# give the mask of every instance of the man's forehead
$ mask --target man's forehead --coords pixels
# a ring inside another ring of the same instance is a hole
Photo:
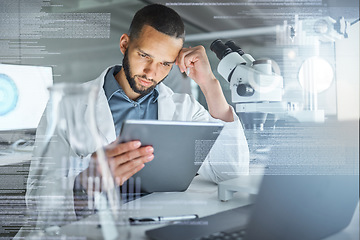
[[[169,62],[173,62],[181,49],[182,49],[183,45],[183,40],[180,38],[176,38],[165,34],[158,31],[150,26],[145,25],[142,30],[140,35],[136,38],[131,40],[134,45],[135,49],[140,50],[144,53],[148,54],[149,56],[154,57],[160,58],[164,61]]]
[[[155,55],[159,55],[155,53],[156,54],[150,54],[152,53],[145,51],[147,50],[141,49],[139,46],[136,50],[140,52],[141,53],[145,54],[152,58],[160,58]],[[162,62],[170,63],[174,63],[175,61],[175,59],[166,59],[165,60],[166,56],[160,56],[162,60]],[[176,59],[177,54],[175,57]]]
[[[183,41],[183,38],[177,38],[176,36],[172,36],[160,31],[148,24],[144,24],[141,29],[138,35],[139,38],[142,34],[146,35],[150,33],[154,32],[165,35],[169,37],[171,37],[177,39],[182,39]]]
[[[137,39],[147,39],[155,36],[157,37],[161,36],[164,38],[168,38],[181,42],[182,45],[184,41],[182,38],[178,38],[174,36],[171,36],[157,30],[151,26],[149,25],[144,25],[141,30],[139,35],[138,35]]]

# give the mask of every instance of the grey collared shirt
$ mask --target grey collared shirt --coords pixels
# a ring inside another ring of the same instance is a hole
[[[107,73],[105,77],[104,86],[103,86],[113,118],[116,134],[118,136],[120,132],[121,126],[123,121],[127,119],[158,119],[158,104],[157,100],[159,95],[158,87],[148,94],[140,98],[135,101],[131,100],[125,93],[115,78],[115,75],[121,70],[121,66],[113,66]]]

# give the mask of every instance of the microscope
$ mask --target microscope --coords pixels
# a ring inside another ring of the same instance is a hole
[[[228,41],[224,43],[218,39],[212,42],[210,48],[216,55],[220,61],[217,68],[218,73],[226,80],[230,83],[231,97],[236,109],[246,129],[258,129],[263,130],[264,126],[274,126],[277,119],[284,119],[299,122],[316,122],[320,123],[325,121],[325,112],[324,105],[318,108],[318,92],[321,92],[321,86],[317,82],[317,77],[309,64],[316,65],[312,61],[311,56],[319,56],[320,43],[328,46],[336,40],[348,37],[350,26],[358,21],[357,20],[351,24],[342,17],[337,21],[329,17],[325,17],[318,19],[311,19],[299,20],[298,15],[295,15],[294,25],[290,25],[284,20],[284,26],[277,28],[276,35],[276,45],[282,48],[293,49],[304,49],[303,53],[312,50],[308,57],[304,58],[304,62],[301,66],[299,76],[303,76],[299,88],[294,83],[294,77],[287,72],[282,76],[276,74],[272,71],[271,60],[255,60],[251,55],[246,53],[232,41]],[[333,74],[330,64],[326,73]],[[334,114],[329,107],[329,115]],[[296,51],[291,52],[296,56]]]
[[[224,44],[221,40],[217,39],[211,43],[210,48],[220,60],[217,70],[220,75],[230,83],[231,95],[232,101],[244,124],[245,128],[258,128],[263,129],[268,113],[275,114],[284,113],[287,103],[282,103],[283,87],[283,77],[273,72],[270,60],[255,60],[250,54],[246,54],[240,47],[236,45],[234,41],[228,41]]]

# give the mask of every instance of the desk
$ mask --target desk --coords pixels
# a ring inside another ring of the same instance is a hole
[[[153,193],[126,204],[125,205],[129,212],[129,216],[133,217],[156,216],[165,216],[191,214],[197,214],[202,217],[230,209],[250,204],[253,200],[253,196],[245,193],[235,193],[234,198],[226,202],[222,202],[218,200],[217,185],[204,179],[200,176],[196,176],[187,191],[183,192]],[[99,222],[97,214],[75,223],[62,227],[61,234],[64,234],[68,236],[84,236],[85,232],[88,239],[102,239],[101,229],[96,227]],[[131,238],[132,240],[147,239],[144,232],[149,229],[164,226],[163,224],[157,224],[153,225],[130,226]]]
[[[128,203],[125,205],[132,217],[157,216],[192,214],[197,214],[202,217],[230,209],[249,204],[253,201],[253,197],[245,193],[235,193],[234,198],[225,203],[218,200],[217,191],[217,185],[205,180],[198,175],[193,181],[187,191],[183,192],[161,193],[154,193]],[[100,223],[96,214],[85,219],[75,223],[62,227],[61,234],[68,236],[88,237],[86,239],[102,239],[102,235],[101,228],[96,226]],[[349,226],[342,231],[330,237],[325,240],[352,240],[359,239],[359,207],[358,205],[354,216]],[[144,232],[149,229],[164,226],[158,224],[154,225],[130,226],[131,240],[143,240],[147,239]]]
[[[20,151],[20,153],[2,154],[0,154],[0,166],[5,166],[9,165],[22,164],[30,161],[32,157],[32,153],[26,153],[28,152],[21,153]]]
[[[30,161],[32,157],[32,151],[33,147],[27,147],[23,149],[19,149],[13,148],[13,146],[12,145],[0,144],[0,166],[2,166],[20,164]]]

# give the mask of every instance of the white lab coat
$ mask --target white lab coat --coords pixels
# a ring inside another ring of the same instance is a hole
[[[26,196],[27,204],[31,204],[35,203],[35,208],[39,208],[39,201],[45,196],[46,199],[56,198],[56,201],[52,201],[46,208],[68,210],[71,214],[66,218],[75,220],[75,213],[73,207],[73,186],[76,175],[87,167],[90,159],[90,154],[96,151],[95,146],[90,144],[84,152],[80,153],[75,153],[70,147],[66,138],[63,133],[59,133],[53,144],[49,146],[51,150],[52,156],[47,160],[35,158],[38,153],[34,150],[34,159],[31,164],[27,186],[27,191]],[[245,136],[240,121],[232,108],[235,121],[226,124],[224,128],[198,172],[199,174],[216,183],[228,179],[241,175],[248,174],[249,168],[249,152]],[[158,102],[158,120],[195,121],[211,122],[220,121],[211,117],[209,113],[191,95],[175,93],[161,82],[158,86],[159,93]],[[116,135],[111,112],[103,89],[104,77],[108,69],[107,69],[96,79],[84,84],[96,84],[100,87],[95,110],[100,134],[104,137],[107,144],[116,140]],[[84,156],[81,164],[71,164],[64,172],[64,166],[56,155],[57,154],[63,155],[63,153],[68,153],[69,157],[80,155]],[[47,125],[46,117],[43,117],[38,127],[37,136],[44,135]],[[73,103],[79,105],[79,109],[86,107],[86,103]],[[61,213],[57,213],[58,217],[62,217]],[[85,109],[85,116],[89,113]],[[44,165],[44,161],[49,161],[45,164]]]

